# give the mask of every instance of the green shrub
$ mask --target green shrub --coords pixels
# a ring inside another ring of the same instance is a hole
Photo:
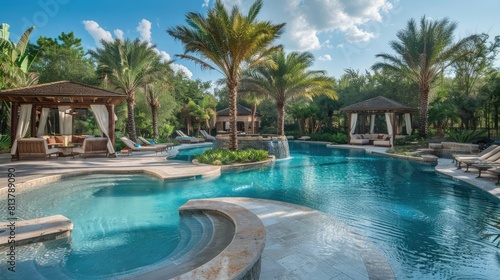
[[[10,142],[11,140],[10,135],[4,135],[0,136],[0,153],[6,153],[10,152]]]
[[[263,150],[248,149],[232,151],[228,150],[216,149],[211,149],[203,152],[203,153],[194,157],[201,163],[217,165],[226,165],[236,163],[241,163],[256,162],[264,160],[268,158],[268,152]]]
[[[470,130],[452,130],[448,132],[448,137],[450,137],[453,141],[461,143],[471,143],[482,138],[487,136],[486,131]]]
[[[334,144],[347,144],[348,142],[348,138],[346,134],[342,133],[330,134],[332,133],[319,133],[315,134],[311,134],[310,136],[312,141],[317,141],[330,142]]]
[[[416,134],[412,134],[414,135],[409,135],[403,138],[396,138],[394,144],[397,146],[407,145],[410,144],[414,144],[415,142],[419,144],[426,144],[427,140],[423,138]]]

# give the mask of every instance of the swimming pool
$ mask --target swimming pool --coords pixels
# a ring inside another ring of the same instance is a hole
[[[500,204],[477,189],[436,174],[433,165],[373,155],[354,149],[329,149],[319,145],[291,142],[290,146],[292,159],[279,161],[271,167],[250,171],[223,174],[219,179],[164,182],[146,176],[98,175],[72,178],[43,188],[22,194],[19,202],[23,207],[23,216],[29,218],[62,213],[74,222],[76,228],[73,232],[71,248],[61,253],[58,265],[67,270],[83,270],[77,265],[85,265],[90,272],[100,269],[106,274],[112,274],[114,270],[123,269],[123,262],[138,262],[133,269],[161,259],[167,252],[158,252],[158,239],[164,244],[177,242],[179,221],[177,208],[189,199],[226,196],[242,196],[272,199],[304,205],[334,215],[351,226],[378,246],[387,258],[393,269],[397,278],[434,279],[464,278],[469,279],[496,279],[500,272],[500,260],[498,248],[481,236],[487,230],[487,224],[500,215]],[[115,251],[118,264],[106,263],[106,268],[99,268],[99,257],[109,258]],[[79,250],[87,255],[71,255]],[[148,259],[152,249],[154,258]],[[132,247],[126,248],[126,243],[132,243]],[[43,254],[56,254],[51,250]]]

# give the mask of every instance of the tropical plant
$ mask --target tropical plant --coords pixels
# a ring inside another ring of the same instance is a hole
[[[17,43],[15,43],[9,40],[9,24],[2,24],[2,37],[0,37],[0,80],[3,88],[14,88],[28,86],[36,84],[38,81],[38,76],[29,72],[34,59],[36,56],[36,52],[27,51],[27,47],[29,43],[31,33],[36,28],[33,26],[27,29],[22,35]]]
[[[434,21],[427,20],[425,16],[422,16],[419,27],[414,19],[409,20],[405,29],[398,31],[397,36],[400,41],[390,41],[391,48],[397,53],[394,55],[383,53],[375,55],[385,61],[375,63],[372,67],[373,70],[383,69],[397,72],[417,83],[419,87],[419,97],[420,101],[419,116],[419,126],[418,131],[420,136],[427,137],[429,92],[433,82],[448,66],[463,55],[462,48],[469,42],[475,38],[475,36],[470,36],[461,40],[456,43],[452,43],[454,38],[453,34],[457,26],[455,22],[450,22],[448,18]]]
[[[194,157],[201,163],[217,165],[226,165],[236,163],[241,163],[256,162],[264,160],[268,158],[268,152],[263,150],[247,149],[238,150],[234,151],[217,149],[211,149],[203,152],[203,153]]]
[[[136,39],[132,41],[128,39],[124,40],[117,39],[113,41],[109,41],[100,40],[103,47],[88,51],[98,61],[98,76],[105,81],[109,81],[113,86],[122,91],[127,97],[127,132],[131,140],[136,141],[137,136],[134,116],[135,98],[135,93],[138,87],[144,84],[148,76],[154,71],[154,67],[158,62],[160,58],[154,50],[154,46],[147,42]]]
[[[221,0],[217,0],[212,8],[208,9],[206,17],[198,13],[187,13],[186,18],[187,26],[177,26],[166,30],[169,34],[183,43],[185,52],[176,56],[194,61],[203,68],[216,70],[225,76],[228,95],[230,125],[229,142],[229,150],[237,150],[237,129],[236,125],[237,103],[237,92],[244,67],[251,68],[266,61],[267,55],[281,48],[281,46],[271,46],[272,42],[280,36],[283,30],[284,23],[275,25],[268,21],[257,21],[257,16],[263,5],[263,0],[258,0],[251,6],[247,15],[243,15],[236,5],[228,14]]]
[[[486,135],[486,131],[470,130],[452,130],[448,132],[448,137],[450,137],[453,141],[461,143],[471,143],[475,141],[485,137]]]
[[[264,94],[275,100],[278,112],[277,135],[284,135],[285,111],[285,105],[290,99],[302,96],[311,98],[323,94],[330,96],[332,98],[337,98],[334,88],[335,83],[333,78],[326,76],[324,71],[307,69],[313,65],[314,60],[314,56],[308,52],[300,53],[296,52],[292,52],[285,56],[285,51],[281,50],[270,55],[269,59],[272,63],[260,65],[245,71],[242,81],[244,89]]]

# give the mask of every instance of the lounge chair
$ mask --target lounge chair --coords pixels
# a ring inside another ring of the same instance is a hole
[[[461,164],[465,164],[467,168],[466,168],[465,172],[469,172],[469,167],[475,165],[479,164],[483,165],[488,164],[500,164],[500,151],[497,151],[492,155],[482,159],[460,159],[459,162],[459,168],[456,169],[460,169]],[[495,148],[492,152],[496,150]]]
[[[107,157],[108,157],[109,153],[107,145],[108,143],[108,138],[106,137],[89,137],[85,138],[81,147],[73,148],[73,153],[77,153],[84,157],[88,155],[103,154]]]
[[[182,143],[185,143],[189,144],[205,142],[205,140],[201,138],[189,137],[190,136],[185,137],[181,136],[178,136],[174,139]]]
[[[180,130],[176,130],[176,133],[179,135],[174,139],[182,143],[189,143],[187,144],[194,143],[198,143],[205,142],[205,139],[188,136],[188,135],[184,133]]]
[[[54,154],[59,154],[59,149],[55,148],[48,148],[48,144],[46,140],[41,138],[25,138],[17,140],[17,148],[19,155],[19,159],[24,158],[42,158],[46,159],[48,156],[49,158]]]
[[[496,145],[491,145],[479,153],[475,154],[462,154],[452,153],[453,162],[456,162],[456,158],[463,159],[469,159],[478,158],[492,151],[499,146]]]
[[[215,139],[216,141],[216,138],[208,133],[204,130],[200,130],[200,132],[205,139],[206,141],[213,142]]]
[[[142,144],[146,146],[163,147],[168,150],[168,149],[172,149],[174,145],[171,143],[153,143],[144,138],[140,136],[138,138],[142,143]]]
[[[136,143],[124,136],[120,138],[122,142],[126,145],[129,150],[136,151],[155,151],[157,155],[158,152],[162,153],[167,148],[163,147],[151,146],[147,146],[137,145],[137,143]]]
[[[183,137],[190,137],[188,135],[184,133],[180,130],[176,130],[176,134],[177,132],[178,136]]]
[[[495,160],[499,158],[500,158],[500,146],[497,146],[492,150],[480,156],[465,156],[455,157],[455,160],[458,166],[457,169],[461,169],[461,165],[462,163],[468,166],[472,165],[472,164],[487,160]]]
[[[303,136],[299,138],[296,140],[306,141],[310,140],[310,136]]]

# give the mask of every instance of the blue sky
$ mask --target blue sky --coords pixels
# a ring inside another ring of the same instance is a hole
[[[441,19],[445,17],[458,23],[456,34],[457,39],[475,33],[488,33],[490,38],[500,34],[500,26],[498,16],[500,9],[500,0],[478,0],[474,1],[458,0],[264,0],[264,6],[260,15],[261,19],[287,23],[285,32],[278,42],[284,45],[287,51],[310,51],[316,56],[315,69],[326,70],[329,75],[339,78],[347,68],[359,69],[362,73],[376,61],[375,54],[383,52],[393,53],[389,47],[389,41],[395,39],[396,32],[405,27],[407,21],[411,18],[419,19],[424,15],[431,19]],[[11,39],[17,40],[19,35],[31,25],[38,26],[32,36],[32,43],[40,36],[56,37],[63,32],[74,32],[76,37],[81,38],[85,49],[93,49],[99,46],[98,41],[103,38],[127,37],[132,39],[139,38],[153,43],[164,58],[175,59],[175,55],[183,52],[182,43],[175,41],[164,31],[169,27],[185,24],[185,16],[187,12],[200,12],[204,15],[214,0],[163,0],[120,1],[76,0],[26,0],[2,2],[2,17],[0,21],[10,25]],[[176,59],[174,64],[177,70],[183,71],[193,79],[199,79],[206,81],[221,78],[216,71],[203,70],[189,61]],[[239,5],[245,11],[254,0],[222,0],[228,7]],[[500,66],[497,59],[496,67]]]

